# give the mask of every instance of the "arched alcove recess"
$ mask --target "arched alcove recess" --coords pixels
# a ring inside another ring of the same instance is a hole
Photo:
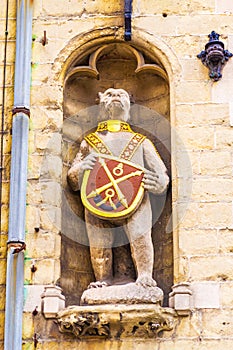
[[[63,186],[64,190],[62,212],[62,239],[61,262],[61,276],[60,283],[67,300],[67,304],[78,304],[82,293],[89,283],[94,279],[90,261],[88,245],[83,217],[83,208],[80,200],[79,193],[72,192],[67,183],[66,178],[67,172],[78,149],[83,135],[89,132],[97,125],[99,109],[97,103],[98,91],[102,92],[109,87],[122,88],[128,91],[131,96],[132,102],[130,123],[135,131],[139,131],[149,137],[155,145],[167,167],[170,178],[171,172],[170,95],[167,73],[162,63],[156,55],[150,54],[147,50],[119,41],[93,46],[87,52],[83,51],[71,61],[65,77],[64,94],[63,163]],[[155,254],[153,275],[159,285],[165,293],[165,306],[173,281],[173,236],[171,228],[172,203],[170,186],[165,200],[151,195],[154,221],[152,232]],[[133,278],[135,274],[129,251],[128,244],[114,248],[114,270],[116,276],[124,274],[126,279]]]

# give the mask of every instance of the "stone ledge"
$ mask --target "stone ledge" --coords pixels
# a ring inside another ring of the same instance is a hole
[[[61,311],[57,315],[57,322],[60,332],[65,333],[71,333],[78,338],[94,338],[98,337],[103,338],[113,338],[117,339],[129,337],[144,338],[142,339],[156,337],[162,331],[171,331],[174,327],[174,319],[176,315],[175,311],[169,308],[163,308],[158,304],[137,304],[133,305],[115,304],[116,305],[75,306],[71,306]]]

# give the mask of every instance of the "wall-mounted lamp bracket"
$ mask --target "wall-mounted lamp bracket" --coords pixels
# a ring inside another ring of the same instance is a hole
[[[213,31],[207,36],[209,37],[209,41],[205,46],[205,50],[200,52],[197,56],[202,62],[205,66],[209,68],[209,77],[215,81],[218,81],[222,76],[222,71],[223,67],[226,63],[233,55],[232,53],[227,50],[224,49],[224,43],[220,41],[219,40],[219,34],[218,34],[214,31]]]

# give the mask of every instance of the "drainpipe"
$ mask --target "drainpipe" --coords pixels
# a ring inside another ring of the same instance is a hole
[[[131,41],[131,26],[132,8],[132,1],[134,0],[125,0],[124,10],[125,26],[125,36],[124,34],[125,41]]]
[[[28,147],[28,136],[30,109],[30,86],[31,64],[32,28],[32,16],[33,0],[17,0],[16,48],[15,69],[14,94],[13,122],[12,127],[12,140],[11,163],[10,186],[9,221],[8,244],[7,269],[6,293],[5,331],[4,350],[22,350],[22,325],[23,307],[24,285],[24,261],[25,235],[26,197],[27,175]]]

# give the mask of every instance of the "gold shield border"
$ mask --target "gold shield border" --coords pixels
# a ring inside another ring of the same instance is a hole
[[[84,173],[83,179],[81,187],[81,199],[83,204],[90,212],[99,217],[103,219],[106,218],[106,219],[113,218],[111,219],[117,218],[122,219],[127,217],[131,214],[137,209],[141,202],[143,198],[144,190],[144,184],[142,181],[141,183],[137,194],[130,207],[126,208],[126,209],[119,212],[112,213],[108,212],[105,212],[93,207],[89,202],[86,197],[86,188],[88,180],[91,170],[86,170]],[[98,155],[99,158],[105,158],[118,161],[119,163],[121,162],[127,164],[145,172],[144,168],[129,161],[124,160],[113,156],[110,156],[99,154]]]

